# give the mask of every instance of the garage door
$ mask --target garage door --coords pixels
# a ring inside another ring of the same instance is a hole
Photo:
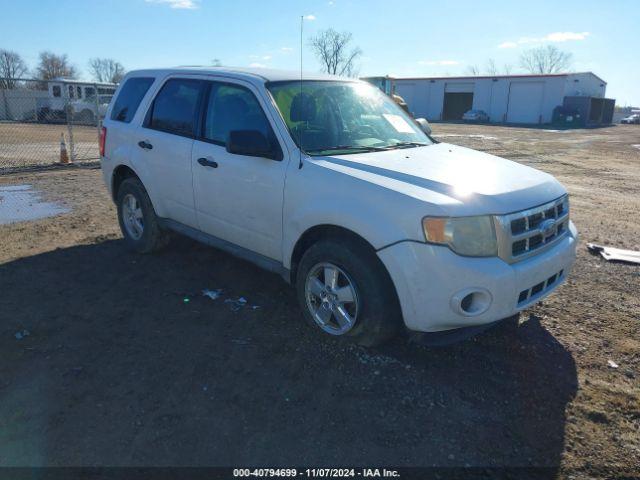
[[[473,93],[455,93],[445,92],[444,96],[443,111],[443,120],[461,120],[464,113],[472,108],[473,102]]]
[[[523,123],[536,124],[540,123],[540,118],[542,111],[542,105],[544,90],[544,82],[513,82],[510,87],[507,120],[510,123]]]
[[[459,82],[447,82],[445,86],[445,92],[458,93],[474,93],[474,83],[470,83],[466,82],[465,83]]]

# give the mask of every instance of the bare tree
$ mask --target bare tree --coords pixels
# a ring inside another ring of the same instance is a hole
[[[557,47],[550,45],[540,47],[528,50],[522,53],[520,57],[520,66],[531,73],[538,74],[551,74],[566,71],[570,66],[572,62],[572,56],[570,53],[561,51]]]
[[[465,71],[467,75],[472,76],[479,76],[480,74],[480,68],[476,65],[469,65],[466,69]]]
[[[362,50],[358,47],[349,48],[352,40],[352,34],[348,32],[338,32],[332,29],[328,29],[317,33],[319,34],[311,39],[310,44],[322,66],[323,71],[327,73],[336,75],[357,76],[357,70],[356,61],[362,54]]]
[[[49,80],[60,77],[67,78],[76,78],[77,72],[74,66],[70,64],[66,54],[58,55],[48,51],[44,51],[39,54],[39,63],[36,69],[38,78],[42,80]]]
[[[89,61],[90,70],[96,82],[109,83],[119,83],[126,73],[122,64],[114,59],[106,58],[94,58]]]
[[[494,59],[490,58],[487,62],[485,69],[486,74],[491,76],[506,75],[511,75],[513,70],[513,66],[507,63],[503,65],[501,70],[497,65]]]
[[[490,58],[487,62],[485,70],[488,75],[494,76],[499,74],[497,66],[494,59]]]
[[[7,89],[11,89],[15,87],[16,79],[19,79],[25,76],[28,71],[28,67],[18,53],[11,51],[0,49],[0,88]]]

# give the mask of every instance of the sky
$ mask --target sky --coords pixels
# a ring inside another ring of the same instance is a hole
[[[96,56],[119,60],[128,69],[190,65],[208,65],[216,58],[227,66],[261,66],[296,70],[300,68],[300,17],[305,16],[303,38],[303,69],[316,72],[320,67],[309,46],[309,39],[319,31],[329,28],[352,33],[354,44],[364,51],[359,63],[359,75],[428,76],[463,75],[472,64],[484,70],[489,59],[493,59],[499,69],[511,64],[513,73],[523,73],[518,63],[523,50],[549,44],[573,54],[571,71],[592,71],[607,82],[607,97],[617,99],[617,105],[640,105],[640,36],[638,32],[640,0],[526,0],[457,0],[453,1],[409,0],[262,0],[0,0],[0,48],[20,53],[31,68],[36,66],[39,52],[45,50],[66,54],[85,79],[91,79],[87,61]]]

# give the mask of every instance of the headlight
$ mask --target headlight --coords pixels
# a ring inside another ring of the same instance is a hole
[[[484,257],[497,255],[497,243],[493,216],[476,216],[474,217],[453,217],[449,218],[425,217],[422,222],[426,240],[431,243],[446,245],[460,255]]]

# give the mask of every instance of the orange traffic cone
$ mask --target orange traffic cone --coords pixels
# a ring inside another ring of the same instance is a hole
[[[60,150],[60,163],[63,164],[67,164],[71,163],[71,162],[68,155],[65,142],[64,135],[65,134],[61,133]]]

